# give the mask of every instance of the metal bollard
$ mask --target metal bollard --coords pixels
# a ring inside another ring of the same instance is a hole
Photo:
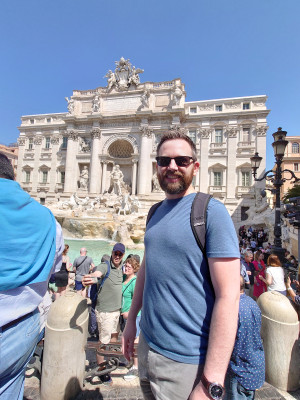
[[[68,291],[65,295],[58,298],[51,306],[46,324],[41,384],[41,400],[65,400],[73,398],[82,389],[85,372],[85,363],[86,357],[84,349],[87,341],[89,312],[86,299],[74,292]]]
[[[299,334],[299,323],[297,313],[287,297],[275,291],[268,291],[260,296],[257,302],[261,310],[262,316],[262,326],[261,333],[265,353],[266,369],[266,381],[277,388],[286,391],[294,391],[300,388],[300,359],[299,342],[298,338]]]

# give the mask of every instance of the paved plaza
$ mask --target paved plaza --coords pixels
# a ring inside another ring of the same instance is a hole
[[[138,378],[128,382],[123,379],[124,374],[128,371],[126,367],[120,368],[111,373],[113,384],[110,386],[106,386],[102,384],[93,384],[89,382],[85,382],[84,390],[76,396],[73,400],[99,400],[103,399],[126,400],[142,400],[143,398],[140,388]],[[256,400],[270,399],[275,400],[300,400],[300,391],[289,393],[276,389],[267,383],[265,383],[263,387],[256,391]],[[38,373],[31,376],[25,379],[25,383],[24,400],[40,400],[40,381]],[[90,348],[87,352],[88,363],[95,364],[95,353]],[[52,385],[56,385],[54,381]]]

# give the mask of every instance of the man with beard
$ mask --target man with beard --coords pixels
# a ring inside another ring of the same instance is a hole
[[[132,357],[135,334],[135,320],[138,312],[143,304],[139,350],[139,373],[141,386],[145,399],[170,399],[174,400],[221,399],[224,395],[224,379],[236,335],[239,300],[239,284],[240,268],[237,236],[230,217],[224,206],[217,200],[211,199],[207,207],[206,238],[206,257],[201,251],[192,232],[190,222],[191,206],[196,194],[192,184],[193,177],[198,173],[199,164],[196,160],[196,148],[190,138],[181,132],[169,132],[163,136],[157,148],[157,175],[161,186],[167,197],[153,214],[147,226],[145,237],[145,255],[138,276],[132,303],[123,337],[123,353],[128,360]]]

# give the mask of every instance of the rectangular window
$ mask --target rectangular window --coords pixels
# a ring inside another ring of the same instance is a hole
[[[45,148],[48,149],[50,148],[50,137],[46,137],[45,144]]]
[[[215,109],[217,112],[221,112],[222,110],[222,105],[217,105],[216,104]]]
[[[294,171],[297,172],[299,171],[299,164],[298,163],[294,163]]]
[[[29,138],[29,140],[28,149],[31,150],[33,149],[33,138]]]
[[[243,103],[243,110],[249,110],[250,108],[250,103]]]
[[[250,171],[242,171],[242,186],[247,187],[249,187],[251,182],[250,183],[251,174],[250,176]]]
[[[214,186],[221,186],[222,184],[222,173],[220,172],[214,172]]]
[[[42,174],[42,183],[47,183],[48,175],[48,171],[43,171]]]
[[[51,123],[51,118],[47,118],[47,123]]]
[[[45,205],[45,198],[40,198],[40,203],[41,205]]]
[[[196,143],[196,130],[189,130],[188,135],[193,142]]]
[[[30,182],[30,171],[25,171],[25,182],[28,183]]]
[[[250,129],[248,128],[243,128],[243,134],[242,141],[245,142],[250,142]]]
[[[64,184],[65,182],[65,171],[61,171],[61,184]]]
[[[197,107],[190,107],[190,113],[197,113]]]
[[[223,130],[221,129],[215,129],[215,143],[223,143]]]
[[[65,136],[63,136],[63,140],[62,147],[64,149],[68,148],[67,147],[68,138]]]
[[[33,124],[34,124],[34,119],[30,119],[30,123]]]

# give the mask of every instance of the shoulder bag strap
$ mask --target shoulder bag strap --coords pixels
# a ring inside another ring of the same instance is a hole
[[[206,238],[206,215],[208,204],[212,196],[201,192],[198,192],[195,197],[192,204],[190,219],[191,225],[192,230],[198,245],[204,255],[207,259],[205,246]]]

